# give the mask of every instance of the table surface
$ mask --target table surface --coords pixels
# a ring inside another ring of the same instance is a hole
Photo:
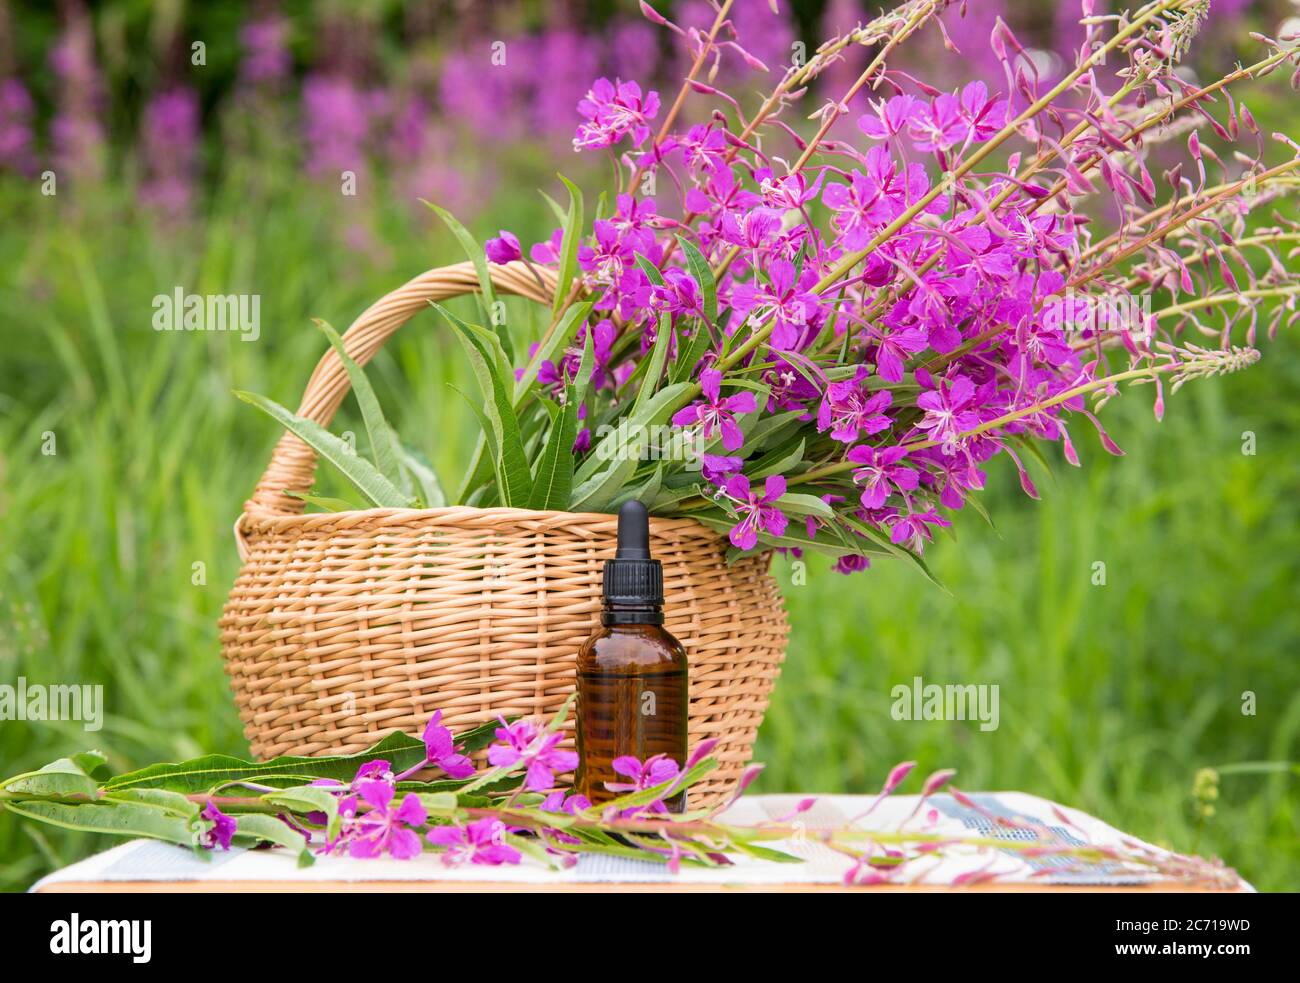
[[[1060,857],[1026,857],[1012,849],[967,847],[912,862],[906,883],[858,887],[843,884],[852,862],[811,835],[772,844],[802,857],[801,864],[774,863],[741,857],[729,868],[684,867],[675,875],[653,862],[585,854],[574,868],[556,871],[529,860],[518,866],[447,868],[438,855],[427,853],[409,861],[326,856],[300,870],[287,850],[216,852],[205,862],[185,850],[158,841],[132,840],[46,877],[32,889],[41,893],[392,892],[453,892],[708,893],[753,892],[829,893],[868,890],[920,892],[957,891],[975,892],[1152,893],[1212,890],[1205,885],[1144,877],[1132,867],[1071,864]],[[796,817],[806,831],[843,828],[924,831],[947,837],[1035,840],[1024,828],[1004,827],[990,817],[1031,820],[1049,828],[1053,836],[1072,845],[1114,846],[1126,840],[1158,854],[1162,852],[1084,813],[1019,792],[971,793],[979,808],[973,811],[945,794],[931,797],[917,816],[917,796],[890,796],[863,818],[872,796],[819,796],[813,808]],[[722,819],[746,825],[787,819],[803,795],[758,795],[741,798]],[[996,880],[953,887],[959,877],[985,871],[998,875]],[[1253,890],[1242,881],[1237,890]]]

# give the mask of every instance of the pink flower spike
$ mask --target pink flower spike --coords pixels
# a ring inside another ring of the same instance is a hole
[[[933,773],[926,779],[921,792],[922,797],[927,797],[935,793],[946,785],[957,772],[953,769],[943,769]]]
[[[890,772],[882,789],[881,795],[890,794],[902,783],[915,767],[917,763],[913,761],[906,761],[895,766]]]

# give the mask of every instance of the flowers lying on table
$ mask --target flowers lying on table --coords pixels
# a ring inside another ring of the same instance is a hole
[[[103,754],[86,751],[0,783],[0,807],[26,819],[78,830],[157,839],[192,849],[200,857],[236,846],[276,846],[288,849],[306,866],[318,855],[407,859],[431,851],[447,866],[518,864],[527,859],[554,867],[570,866],[588,852],[662,862],[675,873],[681,865],[726,866],[745,856],[773,862],[800,862],[785,843],[816,842],[848,858],[848,884],[904,883],[923,872],[922,862],[956,851],[988,856],[988,864],[961,878],[960,884],[997,879],[990,867],[1002,850],[1028,858],[1053,858],[1053,874],[1075,865],[1104,864],[1208,886],[1235,887],[1237,875],[1218,863],[1151,849],[1131,841],[1118,848],[1088,845],[1082,830],[1058,812],[1069,838],[1039,823],[994,815],[951,785],[952,770],[937,771],[924,780],[916,806],[906,819],[887,830],[810,828],[800,819],[817,801],[804,798],[785,818],[750,826],[728,823],[724,812],[761,772],[761,765],[747,768],[731,801],[718,806],[671,814],[664,802],[698,783],[716,768],[711,740],[697,746],[683,767],[662,757],[618,759],[616,770],[628,780],[608,786],[618,797],[598,806],[557,786],[555,775],[575,768],[576,755],[558,748],[567,705],[548,723],[529,719],[493,722],[454,737],[435,713],[420,741],[395,731],[361,754],[330,757],[281,757],[263,763],[217,754],[107,777]],[[953,836],[935,831],[938,814],[927,801],[942,790],[1010,836]],[[908,778],[915,765],[909,761],[891,770],[878,796],[857,820],[865,819]],[[468,756],[486,749],[487,765],[477,770]]]
[[[1011,462],[1026,493],[1038,495],[1026,465],[1049,443],[1078,465],[1071,426],[1093,426],[1107,452],[1120,454],[1095,412],[1129,383],[1150,385],[1158,419],[1168,392],[1190,379],[1237,371],[1257,360],[1256,335],[1300,319],[1300,281],[1293,263],[1300,226],[1279,214],[1266,226],[1257,216],[1300,188],[1300,147],[1285,134],[1271,134],[1284,159],[1270,163],[1268,137],[1230,87],[1300,66],[1296,37],[1252,35],[1260,57],[1220,79],[1196,82],[1181,61],[1205,21],[1209,0],[1157,0],[1113,14],[1091,0],[1080,3],[1081,41],[1058,77],[1042,77],[1036,57],[1000,19],[986,42],[1004,70],[1005,92],[979,81],[945,92],[890,66],[890,53],[920,32],[937,32],[948,49],[964,5],[948,0],[908,0],[776,73],[773,91],[754,108],[711,85],[720,59],[767,71],[743,46],[730,13],[736,0],[717,0],[711,30],[683,29],[643,2],[643,13],[688,48],[693,68],[673,101],[625,79],[598,79],[580,104],[574,149],[611,155],[615,177],[591,215],[570,183],[568,209],[551,202],[563,226],[528,250],[506,229],[482,246],[450,216],[438,210],[477,265],[487,328],[443,312],[463,343],[483,395],[471,405],[484,434],[453,500],[463,505],[606,512],[635,496],[658,515],[687,514],[728,535],[735,552],[776,548],[828,552],[844,572],[863,569],[874,556],[901,556],[923,567],[922,549],[986,484],[985,466],[999,456]],[[373,507],[443,504],[430,470],[400,453],[359,370],[349,365],[376,458],[373,465],[318,427],[258,397],[250,397],[351,476]],[[554,285],[553,304],[527,328],[494,293],[490,264],[511,264],[511,275]],[[789,116],[851,47],[874,53],[857,82],[812,113],[812,127]],[[662,430],[683,438],[693,453],[662,453]]]

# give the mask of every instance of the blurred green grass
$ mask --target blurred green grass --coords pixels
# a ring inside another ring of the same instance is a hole
[[[915,757],[925,769],[955,766],[966,788],[1020,789],[1068,802],[1147,839],[1222,856],[1261,888],[1296,887],[1300,814],[1295,778],[1225,776],[1217,816],[1199,830],[1189,817],[1188,792],[1196,768],[1232,761],[1300,758],[1300,607],[1296,596],[1300,543],[1300,344],[1287,336],[1245,375],[1192,385],[1171,399],[1166,422],[1154,424],[1146,392],[1127,393],[1103,417],[1129,456],[1111,460],[1082,428],[1075,433],[1086,467],[1036,475],[1044,501],[1026,501],[1005,461],[992,466],[987,501],[996,529],[969,512],[928,554],[951,597],[894,564],[843,579],[811,559],[806,586],[790,585],[788,560],[777,560],[794,624],[788,660],[757,748],[763,790],[872,792],[895,761]],[[344,326],[370,301],[427,267],[461,258],[413,204],[384,203],[368,214],[375,256],[347,249],[337,196],[263,174],[254,200],[238,174],[227,178],[203,225],[183,235],[148,229],[123,200],[43,200],[28,186],[0,187],[8,227],[0,245],[0,679],[106,685],[107,719],[98,735],[72,724],[0,722],[0,770],[10,775],[85,746],[103,747],[117,768],[244,746],[219,660],[215,620],[238,565],[230,530],[278,435],[266,420],[229,396],[232,388],[252,389],[294,406],[324,343],[309,317]],[[431,315],[420,315],[374,363],[387,411],[448,479],[465,459],[473,432],[464,407],[444,385],[462,377],[461,358]],[[151,298],[179,286],[193,293],[260,293],[262,337],[153,332]],[[1002,726],[983,734],[975,723],[897,722],[889,717],[890,689],[919,675],[928,683],[998,683]],[[104,843],[28,828],[0,813],[0,887],[14,889]],[[475,219],[475,231],[542,229],[542,206],[523,192]],[[1257,715],[1240,713],[1244,691],[1257,693]],[[1257,455],[1242,455],[1243,432],[1256,433]],[[1107,585],[1091,584],[1095,561],[1106,563]],[[55,433],[57,454],[40,453],[46,431]],[[349,405],[338,426],[356,426]],[[326,475],[325,494],[342,490]]]

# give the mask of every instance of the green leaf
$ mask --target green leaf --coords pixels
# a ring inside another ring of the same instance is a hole
[[[639,463],[633,456],[613,461],[606,470],[597,474],[579,486],[573,493],[573,502],[569,511],[580,512],[602,512],[612,508],[614,502],[637,469]]]
[[[131,803],[149,805],[177,816],[192,819],[199,814],[201,806],[181,793],[163,789],[143,788],[132,788],[106,794],[101,801]]]
[[[660,270],[649,258],[638,252],[634,254],[635,260],[652,285],[663,285],[665,281]]]
[[[325,788],[308,785],[302,785],[264,794],[260,800],[271,805],[280,806],[291,812],[298,813],[320,812],[326,816],[326,836],[331,839],[337,836],[339,825],[339,800],[337,795]]]
[[[514,405],[518,407],[527,391],[534,381],[543,362],[548,361],[556,362],[556,352],[563,352],[575,339],[578,326],[585,320],[591,309],[592,302],[586,301],[574,305],[567,310],[547,339],[539,345],[537,352],[530,359],[514,389]]]
[[[65,829],[130,837],[147,837],[185,846],[194,846],[199,831],[191,820],[151,805],[125,802],[99,803],[67,803],[44,800],[6,801],[5,810],[20,817]]]
[[[377,759],[389,760],[395,771],[403,771],[421,762],[426,754],[423,742],[396,730],[365,751],[354,755],[313,757],[299,756],[283,756],[264,762],[217,754],[206,755],[183,762],[156,764],[114,777],[104,784],[105,791],[113,792],[126,788],[160,788],[190,794],[205,793],[222,784],[281,776],[291,778],[294,784],[304,784],[316,779],[332,779],[345,783],[350,782],[361,765]]]
[[[433,306],[445,316],[464,347],[485,399],[484,412],[489,422],[494,453],[493,458],[502,504],[512,507],[526,507],[530,497],[532,480],[512,399],[499,370],[495,354],[484,340],[482,329],[476,329],[434,302]]]
[[[434,793],[416,793],[419,800],[426,810],[430,817],[449,818],[456,815],[460,806],[457,794],[453,792],[438,792]]]
[[[98,783],[84,771],[82,765],[70,758],[61,758],[36,771],[16,776],[0,783],[0,788],[9,793],[39,796],[81,796],[92,798],[98,793]]]
[[[284,489],[283,493],[329,512],[338,512],[353,511],[359,508],[356,504],[337,498],[317,496],[292,489]]]
[[[627,428],[614,426],[600,441],[574,476],[579,485],[588,482],[598,470],[610,462],[622,463],[621,459],[629,456],[625,451],[620,438],[625,437],[630,441],[636,440],[643,429],[666,423],[677,406],[677,402],[691,387],[689,383],[680,383],[664,387],[643,406],[627,415]]]
[[[677,240],[684,253],[690,273],[696,280],[701,290],[702,304],[705,318],[710,324],[717,321],[717,288],[715,279],[709,263],[695,244],[679,234]]]
[[[566,210],[551,196],[543,190],[538,189],[539,194],[547,204],[555,218],[556,222],[563,226],[566,220]]]
[[[313,421],[296,415],[274,401],[255,393],[234,391],[238,398],[260,409],[312,447],[319,455],[340,470],[375,507],[407,508],[413,504],[412,498],[404,494],[371,463],[353,452],[346,443]]]
[[[236,816],[235,842],[251,840],[255,843],[267,843],[285,847],[297,854],[298,868],[311,866],[315,859],[304,836],[281,820],[264,814],[250,813]]]
[[[794,470],[804,461],[805,440],[801,438],[796,441],[791,441],[752,461],[752,464],[747,463],[745,470],[752,481],[775,474],[785,474]]]
[[[789,863],[801,863],[805,862],[803,858],[769,847],[746,841],[740,838],[733,838],[731,844],[733,848],[750,856],[770,862]]]
[[[562,175],[557,175],[564,184],[569,194],[569,206],[564,223],[556,290],[552,308],[553,317],[558,317],[571,289],[571,284],[577,273],[577,256],[579,245],[583,232],[583,197],[581,192],[575,185]]]
[[[906,560],[934,585],[947,594],[952,595],[947,587],[935,577],[922,557],[893,543],[881,532],[850,516],[842,515],[839,518],[855,531],[879,545],[892,555]]]
[[[566,402],[554,420],[540,459],[529,503],[531,509],[547,511],[561,511],[568,509],[572,490],[575,458],[573,448],[578,428],[577,412],[589,384],[594,364],[593,333],[588,332],[574,385],[566,385]]]
[[[489,444],[495,445],[496,439],[494,425],[482,408],[467,394],[453,384],[449,384],[450,388],[462,397],[476,419]],[[494,477],[495,486],[497,490],[497,502],[501,501],[504,479],[500,469],[500,457],[495,453],[486,453],[485,458]],[[480,500],[479,507],[486,507],[484,501]]]
[[[376,394],[365,372],[347,353],[342,339],[334,328],[324,320],[315,320],[315,324],[324,334],[344,366],[362,414],[376,466],[385,477],[409,497],[413,491],[409,476],[401,464],[400,444],[393,429],[385,418]]]
[[[647,365],[632,411],[634,416],[646,406],[658,388],[663,375],[663,371],[669,348],[672,342],[672,332],[671,317],[665,312],[660,317],[656,338]]]
[[[662,487],[665,464],[660,463],[645,482],[637,487],[628,487],[611,502],[611,508],[616,508],[631,499],[636,499],[646,506],[647,510],[652,510],[659,496]]]
[[[712,340],[708,330],[702,325],[697,324],[693,333],[683,345],[679,330],[679,348],[677,357],[670,371],[669,382],[673,384],[690,380],[703,357],[707,352]]]
[[[484,304],[493,323],[493,329],[509,361],[513,363],[513,345],[507,326],[495,323],[494,311],[497,299],[488,268],[485,250],[465,227],[448,211],[425,200],[426,205],[436,213],[452,232],[473,264],[477,275]]]
[[[402,445],[399,450],[404,467],[413,475],[420,488],[422,501],[426,508],[440,508],[446,506],[447,500],[435,470],[421,453]]]
[[[792,493],[788,493],[779,497],[773,504],[785,512],[800,515],[812,515],[829,520],[834,518],[835,514],[831,507],[819,497],[811,495]]]

